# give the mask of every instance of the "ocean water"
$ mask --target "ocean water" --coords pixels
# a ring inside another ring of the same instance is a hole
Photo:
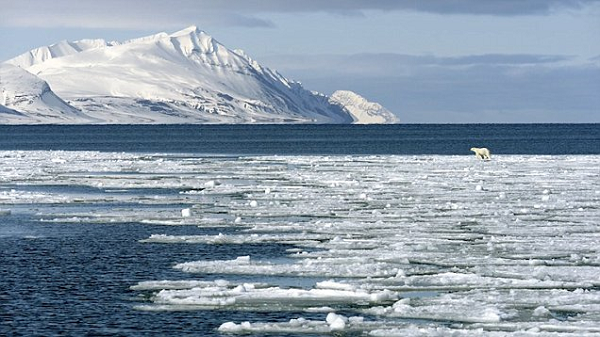
[[[31,126],[0,126],[0,150],[76,150],[187,153],[226,155],[267,155],[348,154],[352,155],[387,154],[410,155],[432,154],[455,155],[468,154],[471,147],[487,147],[497,154],[599,154],[600,124],[455,124],[433,125],[400,124],[396,125],[182,125],[120,125],[66,126],[47,125]]]
[[[514,335],[543,336],[553,333],[565,336],[600,335],[600,125],[228,126],[0,126],[0,335],[15,336],[152,335],[217,336],[243,333],[259,336],[339,336]],[[492,149],[492,161],[478,161],[468,148],[481,145]]]

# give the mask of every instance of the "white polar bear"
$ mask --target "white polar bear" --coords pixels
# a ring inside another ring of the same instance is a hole
[[[469,150],[474,151],[477,158],[487,160],[491,159],[490,155],[490,151],[486,148],[476,148],[474,147]]]

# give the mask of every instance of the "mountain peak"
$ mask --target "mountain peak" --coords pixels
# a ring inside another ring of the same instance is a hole
[[[190,26],[185,28],[170,35],[172,37],[176,37],[185,35],[189,35],[193,33],[197,34],[204,33],[203,31],[199,29],[196,25],[192,25]]]

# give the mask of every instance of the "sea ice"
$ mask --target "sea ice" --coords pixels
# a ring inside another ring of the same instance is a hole
[[[148,280],[132,286],[132,290],[147,293],[151,301],[135,306],[142,310],[223,310],[278,311],[291,314],[285,322],[232,322],[225,317],[220,331],[251,333],[331,333],[332,326],[325,319],[330,312],[347,317],[333,325],[344,330],[377,336],[469,335],[527,336],[599,334],[600,314],[600,181],[599,176],[600,156],[544,156],[498,155],[484,164],[466,156],[266,156],[211,159],[186,155],[103,153],[96,152],[0,151],[4,169],[0,171],[0,207],[53,222],[91,222],[99,225],[120,222],[192,226],[189,235],[176,235],[171,227],[160,227],[140,243],[205,245],[287,245],[287,256],[259,257],[243,252],[240,257],[210,257],[172,262],[176,272],[193,273],[178,280]],[[323,313],[322,320],[308,320],[290,313]],[[224,228],[215,234],[206,231],[207,227]],[[193,210],[193,216],[185,217],[181,209]],[[282,280],[299,280],[300,288]],[[351,317],[365,317],[362,323]],[[212,188],[204,184],[218,181]]]

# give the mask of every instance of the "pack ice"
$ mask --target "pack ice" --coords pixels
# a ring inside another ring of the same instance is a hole
[[[208,158],[188,155],[75,152],[7,152],[0,152],[4,168],[0,173],[0,186],[10,184],[11,188],[0,188],[0,209],[16,212],[36,212],[42,221],[99,223],[134,222],[166,225],[142,240],[141,244],[237,245],[244,244],[279,244],[287,246],[286,255],[267,258],[245,254],[227,259],[208,257],[199,261],[173,261],[173,268],[183,274],[181,279],[151,279],[129,286],[148,300],[135,305],[138,310],[156,311],[201,310],[275,312],[284,320],[239,321],[225,318],[217,328],[219,332],[244,334],[343,333],[379,336],[477,335],[494,336],[600,335],[600,171],[600,156],[548,156],[498,155],[491,161],[477,161],[470,156],[283,156]],[[78,186],[73,193],[36,192],[34,186],[51,184]],[[169,229],[180,225],[195,226],[196,235],[174,235]],[[39,203],[77,204],[83,207],[40,208]]]

